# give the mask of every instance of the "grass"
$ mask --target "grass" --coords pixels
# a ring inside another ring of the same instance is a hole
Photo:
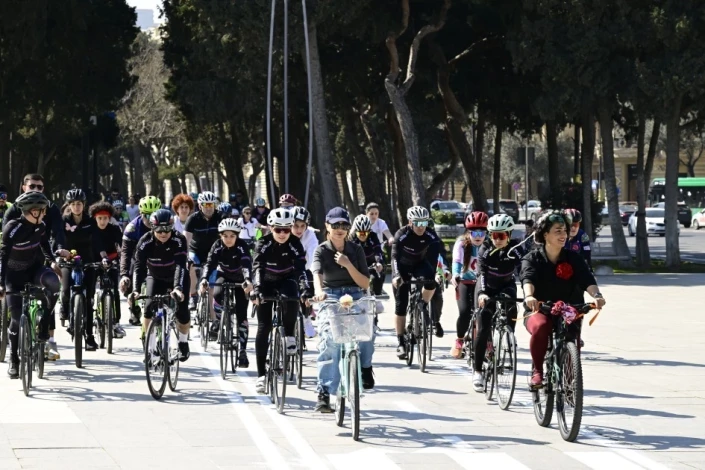
[[[694,263],[682,260],[680,268],[674,269],[665,266],[665,260],[659,259],[651,259],[651,266],[645,269],[636,266],[632,267],[626,267],[620,262],[615,260],[613,261],[609,260],[597,261],[593,263],[593,269],[600,265],[606,265],[612,267],[615,274],[634,273],[705,273],[705,264]],[[634,257],[634,263],[636,263],[636,259]]]

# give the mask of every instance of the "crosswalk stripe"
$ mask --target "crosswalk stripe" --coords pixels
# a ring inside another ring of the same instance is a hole
[[[346,454],[335,454],[327,455],[328,459],[336,470],[357,470],[365,468],[379,470],[397,470],[401,468],[388,457],[387,457],[383,451],[375,449],[364,449]]]
[[[624,470],[643,470],[644,467],[638,465],[614,452],[601,452],[566,452],[565,454],[594,470],[611,470],[615,469]]]

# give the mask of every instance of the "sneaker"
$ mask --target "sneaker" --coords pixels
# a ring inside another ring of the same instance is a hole
[[[403,345],[399,345],[397,348],[396,352],[398,359],[402,359],[403,360],[407,358],[407,353],[404,346]]]
[[[133,306],[130,312],[131,313],[129,321],[130,325],[137,326],[141,325],[140,316],[141,316],[141,312],[140,307],[135,305],[136,306]]]
[[[11,379],[15,379],[19,378],[19,362],[18,360],[16,361],[11,361],[9,366],[8,369],[8,375]]]
[[[239,353],[238,362],[238,367],[243,368],[248,368],[249,366],[249,360],[245,351],[244,350]]]
[[[99,348],[98,347],[98,346],[93,335],[89,335],[85,340],[85,350],[88,351],[94,351]]]
[[[444,334],[444,331],[442,327],[440,322],[436,322],[434,326],[435,328],[435,336],[438,338],[443,338]]]
[[[211,322],[211,324],[209,334],[209,340],[211,341],[215,341],[219,338],[218,337],[220,326],[219,321],[216,319]]]
[[[460,338],[456,338],[454,345],[451,349],[450,353],[452,357],[458,359],[462,357],[463,353],[464,340]]]
[[[60,355],[58,351],[57,343],[53,341],[45,342],[45,356],[47,360],[51,361],[55,361],[60,359]]]
[[[188,342],[183,342],[179,341],[178,345],[180,354],[179,361],[183,362],[187,361],[190,356],[190,350]]]
[[[297,349],[296,338],[292,336],[288,337],[286,337],[286,341],[287,353],[289,356],[296,355],[297,353]]]
[[[473,387],[476,392],[480,392],[480,393],[484,392],[485,386],[484,382],[484,378],[482,372],[475,371],[473,375]]]
[[[319,392],[318,399],[314,411],[322,413],[332,413],[333,411],[330,405],[330,395],[324,392]]]
[[[373,371],[372,367],[367,368],[363,367],[361,370],[363,389],[368,390],[373,389],[375,384]]]
[[[126,333],[122,326],[118,324],[115,324],[113,330],[113,338],[115,338],[120,339],[125,337]]]
[[[539,371],[535,369],[533,369],[531,378],[530,385],[532,389],[537,388],[541,388],[543,384],[543,375],[542,371]]]
[[[306,337],[308,338],[312,338],[316,335],[315,329],[312,322],[310,318],[305,318],[304,321],[304,332]]]
[[[196,310],[197,308],[197,296],[190,296],[188,306],[189,310]]]
[[[255,387],[257,393],[260,394],[264,394],[266,393],[265,386],[265,376],[261,376],[257,378],[257,379]]]

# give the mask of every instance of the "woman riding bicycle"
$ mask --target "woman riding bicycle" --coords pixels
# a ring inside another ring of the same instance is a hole
[[[381,295],[386,275],[383,264],[384,258],[382,246],[377,234],[372,231],[372,223],[368,216],[363,214],[356,217],[353,222],[350,234],[350,240],[363,248],[368,268],[372,278],[372,288],[374,295]]]
[[[187,194],[177,194],[172,201],[172,210],[176,215],[174,218],[174,229],[184,235],[186,221],[193,211],[195,204],[194,200]]]
[[[456,289],[459,315],[456,325],[456,341],[451,350],[452,357],[459,358],[462,354],[464,336],[470,325],[474,303],[475,284],[477,279],[477,269],[479,250],[486,238],[488,219],[488,215],[483,212],[473,212],[465,218],[466,232],[455,241],[452,253],[452,282]]]
[[[561,301],[575,304],[584,302],[585,290],[594,298],[599,309],[605,304],[605,300],[599,291],[597,283],[584,258],[578,253],[565,248],[569,228],[572,222],[568,213],[561,211],[555,211],[544,216],[538,221],[535,232],[536,248],[522,259],[521,279],[527,308],[533,313],[525,319],[525,326],[531,335],[530,348],[533,366],[531,382],[531,387],[541,387],[543,379],[543,365],[548,346],[548,341],[553,327],[552,318],[537,312],[541,301]],[[571,325],[575,325],[579,334],[580,320]]]

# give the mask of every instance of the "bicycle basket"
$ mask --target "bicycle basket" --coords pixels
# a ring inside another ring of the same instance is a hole
[[[374,331],[374,319],[375,303],[374,299],[364,298],[353,303],[350,308],[346,308],[338,304],[331,305],[328,314],[331,330],[332,337],[335,343],[364,342],[372,340]]]

